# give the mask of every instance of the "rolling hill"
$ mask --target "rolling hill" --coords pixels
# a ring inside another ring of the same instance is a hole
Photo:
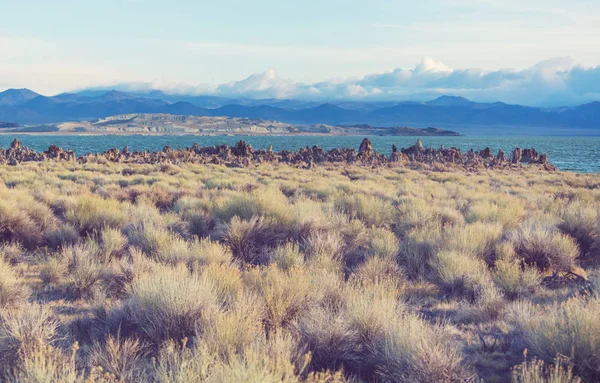
[[[133,94],[116,91],[75,93],[46,97],[26,89],[12,89],[0,93],[0,121],[12,122],[26,125],[88,120],[121,114],[142,113],[153,113],[215,117],[229,117],[259,119],[297,124],[317,124],[340,125],[367,124],[384,127],[405,126],[414,126],[418,127],[435,126],[481,134],[518,133],[529,127],[528,133],[543,134],[600,134],[600,101],[574,107],[554,108],[541,108],[501,103],[477,103],[461,97],[443,96],[428,102],[371,103],[350,101],[321,103],[293,100],[261,100],[231,99],[209,96],[175,96],[156,91],[148,94]]]

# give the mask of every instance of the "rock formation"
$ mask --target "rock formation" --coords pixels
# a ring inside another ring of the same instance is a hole
[[[460,168],[471,171],[489,168],[502,169],[521,168],[521,163],[550,171],[557,169],[549,163],[547,154],[539,155],[535,149],[514,149],[508,161],[502,149],[495,158],[488,147],[479,151],[470,150],[464,153],[458,148],[425,148],[420,139],[411,147],[398,149],[394,144],[389,158],[374,150],[371,141],[365,137],[357,150],[349,148],[334,148],[326,151],[316,145],[300,149],[296,151],[284,150],[277,152],[270,147],[266,150],[254,150],[250,144],[240,140],[233,148],[225,145],[201,147],[197,144],[184,149],[173,149],[166,145],[162,151],[150,152],[130,151],[127,146],[121,150],[113,148],[102,153],[84,155],[76,159],[74,152],[53,145],[43,152],[37,152],[26,147],[16,138],[8,149],[0,148],[0,162],[17,166],[21,162],[50,160],[75,161],[81,163],[112,162],[138,164],[174,164],[183,163],[216,164],[234,167],[244,167],[262,163],[285,163],[295,166],[311,168],[319,164],[330,163],[348,164],[355,163],[371,166],[396,166],[416,164],[426,164],[436,169],[451,168]],[[130,171],[123,170],[124,175]]]

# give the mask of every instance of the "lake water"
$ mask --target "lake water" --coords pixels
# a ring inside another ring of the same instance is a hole
[[[168,145],[173,148],[185,148],[197,143],[201,146],[208,146],[224,144],[232,145],[242,139],[258,149],[266,149],[271,144],[274,150],[295,150],[307,146],[318,145],[326,150],[336,147],[358,148],[364,136],[338,136],[334,137],[308,136],[190,136],[123,136],[107,135],[103,136],[35,135],[22,135],[18,137],[23,144],[38,151],[45,150],[52,144],[57,145],[65,149],[72,149],[77,156],[92,152],[102,152],[113,147],[120,149],[127,145],[130,150],[142,150],[157,151]],[[588,173],[600,173],[600,137],[581,137],[501,136],[463,136],[459,137],[422,137],[423,145],[438,148],[442,145],[446,147],[456,147],[464,151],[471,149],[479,150],[489,146],[495,155],[499,149],[503,149],[508,155],[515,147],[534,148],[541,153],[548,153],[549,160],[561,170]],[[416,142],[417,137],[370,136],[374,149],[387,155],[391,152],[391,147],[394,143],[398,148],[411,146]],[[16,135],[0,135],[0,147],[8,147]]]

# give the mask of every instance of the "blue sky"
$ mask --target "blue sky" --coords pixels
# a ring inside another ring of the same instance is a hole
[[[339,1],[335,0],[276,1],[108,0],[0,0],[0,90],[11,87],[27,87],[47,95],[89,87],[118,86],[125,89],[159,88],[172,92],[271,97],[374,99],[410,99],[429,98],[441,93],[461,95],[484,101],[495,100],[543,105],[577,103],[600,99],[600,0],[530,0],[526,1],[504,0]]]

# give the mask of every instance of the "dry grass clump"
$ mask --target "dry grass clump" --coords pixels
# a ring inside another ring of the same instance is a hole
[[[283,271],[274,266],[263,268],[254,268],[245,274],[245,282],[250,290],[257,294],[265,308],[265,322],[268,328],[275,330],[279,329],[286,325],[290,324],[299,314],[306,310],[318,300],[319,293],[311,282],[311,277],[306,269],[300,268],[293,268],[287,271]]]
[[[547,307],[528,307],[522,308],[517,317],[523,329],[526,342],[531,352],[548,362],[552,362],[557,355],[562,355],[570,358],[576,374],[584,378],[595,380],[600,379],[600,323],[597,319],[600,314],[600,301],[594,297],[590,299],[572,299],[561,304],[557,303]]]
[[[222,227],[220,237],[223,242],[230,248],[236,258],[252,264],[264,264],[268,262],[268,253],[263,250],[277,246],[285,240],[285,234],[281,232],[273,222],[268,221],[261,217],[255,216],[246,221],[235,215],[230,222]]]
[[[558,226],[559,230],[575,239],[579,247],[581,259],[597,258],[600,254],[599,249],[594,246],[600,237],[600,223],[597,206],[589,206],[578,203],[574,203],[569,206],[562,215],[562,219]]]
[[[19,243],[15,242],[5,242],[0,244],[0,259],[10,264],[15,264],[18,262],[25,252],[23,248]]]
[[[94,195],[86,195],[78,198],[73,206],[70,207],[65,213],[65,217],[68,222],[74,225],[81,231],[85,233],[89,233],[93,231],[99,231],[106,227],[122,227],[128,220],[127,208],[121,203],[115,200],[107,199]]]
[[[216,294],[212,285],[206,280],[182,267],[162,267],[158,273],[140,275],[132,281],[125,308],[128,319],[139,329],[140,334],[157,346],[170,339],[181,340],[194,334],[196,330],[203,327],[204,323],[219,307]]]
[[[144,351],[142,345],[138,339],[121,339],[120,335],[115,336],[108,335],[102,343],[96,342],[92,347],[90,355],[91,365],[100,367],[105,374],[109,374],[112,379],[116,382],[128,382],[139,381],[143,379],[142,360]]]
[[[0,259],[0,308],[17,305],[26,300],[29,294],[28,289],[20,279],[11,265]]]
[[[535,266],[542,271],[552,270],[555,271],[567,271],[572,270],[575,264],[575,260],[579,254],[579,248],[572,238],[564,234],[553,231],[547,228],[531,227],[525,227],[511,234],[510,239],[517,255],[526,264]]]
[[[468,254],[457,252],[441,251],[430,261],[430,265],[434,272],[436,280],[447,294],[462,297],[466,297],[473,301],[479,291],[490,279],[489,272],[486,264],[480,259]]]
[[[532,293],[539,286],[542,279],[541,274],[535,266],[523,265],[521,261],[517,259],[516,255],[511,245],[505,242],[501,247],[496,249],[497,253],[502,254],[495,263],[493,274],[494,281],[508,299],[515,299],[520,297],[524,297]]]
[[[581,379],[573,374],[572,365],[566,357],[557,357],[554,362],[554,364],[549,365],[540,360],[534,358],[531,362],[525,361],[521,364],[513,368],[511,379],[511,383],[580,383]]]
[[[0,241],[15,242],[19,242],[28,248],[34,248],[43,241],[40,229],[36,223],[28,213],[13,201],[0,199]]]
[[[388,332],[381,346],[376,355],[381,364],[377,371],[377,376],[385,381],[446,382],[461,382],[473,380],[473,374],[465,364],[460,349],[456,343],[452,341],[452,330],[443,325],[429,325],[415,316],[408,315],[400,320],[395,322],[392,330]]]
[[[378,197],[359,194],[357,195],[344,195],[335,201],[335,207],[352,218],[358,219],[364,222],[367,227],[375,226],[379,227],[390,224],[394,216],[395,212],[394,208],[389,201]]]
[[[397,166],[375,168],[329,165],[305,170],[282,164],[233,169],[210,164],[150,165],[97,163],[85,164],[48,161],[0,167],[0,301],[0,381],[81,382],[326,382],[508,382],[571,382],[599,380],[598,328],[600,280],[597,260],[600,247],[598,207],[600,176],[528,170],[464,172],[437,167],[418,170]],[[525,348],[536,358],[521,363]]]

